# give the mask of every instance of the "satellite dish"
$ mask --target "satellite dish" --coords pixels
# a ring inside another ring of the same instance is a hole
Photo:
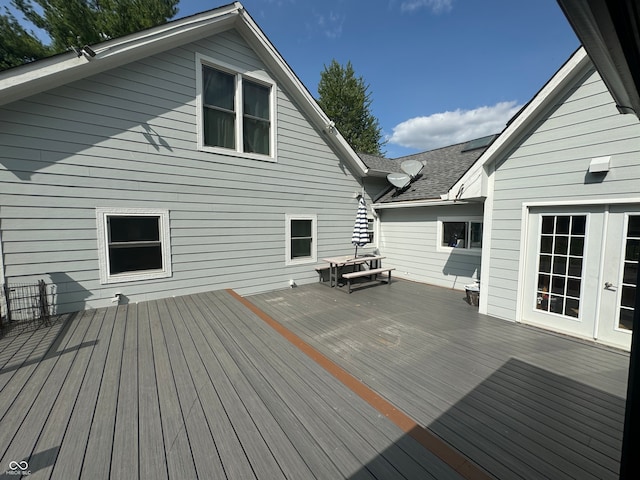
[[[421,161],[413,160],[405,160],[401,165],[402,172],[403,171],[413,179],[420,173],[424,166]]]
[[[409,175],[402,173],[391,173],[387,175],[387,180],[397,188],[401,189],[409,185],[411,179],[410,179]]]

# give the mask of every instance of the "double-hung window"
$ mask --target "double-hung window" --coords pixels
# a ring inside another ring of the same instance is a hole
[[[169,215],[167,210],[153,209],[98,208],[96,213],[97,219],[101,283],[105,284],[130,281],[162,278],[171,276],[170,248],[169,243]]]
[[[308,214],[302,214],[298,215],[285,215],[286,249],[286,265],[292,265],[306,263],[315,263],[317,259],[317,219],[316,215]]]
[[[438,249],[442,250],[453,249],[460,251],[480,251],[482,246],[482,228],[483,226],[481,218],[447,217],[438,219]]]
[[[198,56],[198,82],[199,146],[202,150],[269,160],[274,158],[274,86],[267,78],[258,78],[257,74],[240,73],[228,66],[222,66]]]

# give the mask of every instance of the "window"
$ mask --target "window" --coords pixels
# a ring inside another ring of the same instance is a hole
[[[438,221],[439,232],[438,236],[439,240],[439,249],[445,249],[454,248],[463,251],[481,250],[482,245],[482,230],[483,224],[480,218],[467,219],[461,218],[440,218]]]
[[[375,236],[375,223],[373,218],[368,218],[367,220],[368,224],[368,228],[369,244],[373,245],[374,244]]]
[[[168,277],[171,275],[168,216],[168,210],[144,209],[114,209],[98,208],[97,212],[98,242],[101,280],[102,284]]]
[[[542,215],[540,241],[538,256],[538,281],[536,289],[536,309],[575,318],[579,317],[580,302],[584,257],[584,250],[586,226],[586,215]]]
[[[286,215],[286,264],[290,265],[306,263],[315,263],[317,258],[317,251],[316,240],[317,236],[316,215]]]
[[[635,306],[635,301],[637,276],[640,254],[640,216],[634,215],[628,217],[627,232],[625,242],[625,253],[623,267],[623,272],[620,307],[619,313],[618,328],[624,330],[632,330],[633,324],[633,317]]]
[[[229,66],[223,66],[198,56],[198,109],[200,134],[199,139],[199,148],[227,154],[248,156],[262,159],[274,157],[274,121],[273,84],[267,79],[260,79],[237,72]]]

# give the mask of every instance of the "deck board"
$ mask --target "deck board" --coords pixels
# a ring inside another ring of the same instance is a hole
[[[480,315],[463,301],[464,295],[459,292],[397,280],[387,289],[364,289],[350,296],[321,285],[251,296],[251,301],[366,384],[499,478],[617,478],[626,386],[627,353],[549,332]]]
[[[54,319],[53,324],[0,337],[0,462],[28,460],[33,478],[117,478],[336,479],[460,479],[460,475],[298,349],[228,292],[217,291],[83,312]],[[532,328],[484,317],[463,301],[463,293],[397,280],[389,286],[366,288],[349,295],[320,284],[251,296],[247,299],[416,421],[498,478],[617,478],[628,354]]]

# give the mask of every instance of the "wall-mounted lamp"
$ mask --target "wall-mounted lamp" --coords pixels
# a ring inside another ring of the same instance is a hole
[[[325,128],[327,132],[332,133],[336,132],[335,131],[335,122],[333,121],[329,121]]]
[[[592,158],[589,166],[588,173],[595,173],[604,174],[608,172],[610,168],[610,164],[611,156],[605,156],[601,157]]]

